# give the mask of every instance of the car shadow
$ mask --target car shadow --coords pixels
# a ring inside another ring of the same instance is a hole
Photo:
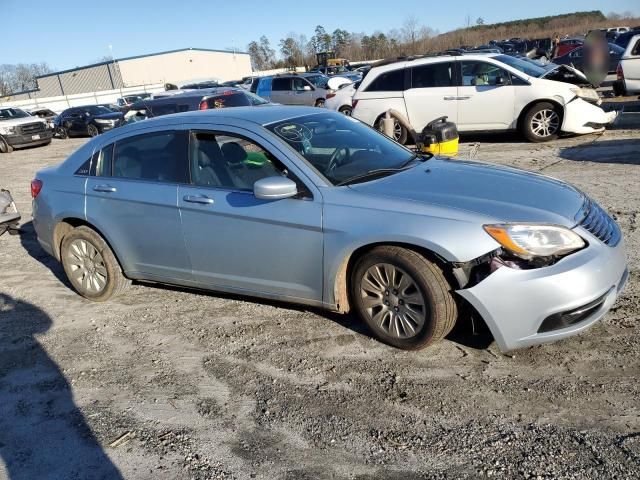
[[[51,318],[39,308],[27,302],[16,299],[0,292],[0,455],[8,478],[13,480],[43,478],[122,479],[121,474],[104,451],[92,432],[79,408],[75,405],[71,387],[58,365],[51,359],[36,337],[48,331],[52,324]]]
[[[29,221],[21,225],[19,231],[20,241],[22,246],[30,256],[48,268],[60,282],[64,284],[67,288],[72,289],[71,284],[67,278],[61,263],[46,252],[38,242],[36,233],[33,226],[33,222]]]
[[[640,165],[640,139],[613,139],[611,140],[598,140],[591,142],[566,147],[560,149],[559,156],[564,159],[580,162],[588,162],[618,164],[623,164]]]
[[[372,338],[374,338],[370,330],[360,319],[356,313],[352,311],[346,314],[331,311],[318,307],[308,306],[276,300],[259,298],[237,294],[225,293],[172,285],[152,283],[141,281],[136,281],[137,284],[156,289],[182,292],[206,296],[220,299],[240,301],[260,305],[266,305],[278,308],[284,308],[298,312],[308,312],[334,323],[357,334]],[[446,339],[472,349],[484,350],[494,341],[490,332],[482,320],[472,320],[470,312],[464,310],[459,321]]]

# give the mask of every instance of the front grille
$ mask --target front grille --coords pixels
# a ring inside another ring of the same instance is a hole
[[[34,133],[44,132],[46,128],[45,124],[41,122],[36,122],[32,123],[24,124],[19,126],[19,130],[21,134],[25,135],[36,134]]]
[[[621,232],[619,227],[615,221],[593,200],[587,198],[583,206],[578,215],[577,219],[580,225],[610,247],[614,247],[620,242],[621,236]]]

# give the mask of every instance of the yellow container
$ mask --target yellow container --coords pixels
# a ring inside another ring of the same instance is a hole
[[[456,156],[458,153],[459,138],[454,139],[445,141],[437,143],[423,144],[422,151],[431,153],[435,155],[448,156]]]
[[[427,125],[421,133],[421,147],[422,151],[431,153],[435,155],[450,156],[454,156],[458,154],[459,135],[455,123],[447,121],[447,117],[440,117]]]

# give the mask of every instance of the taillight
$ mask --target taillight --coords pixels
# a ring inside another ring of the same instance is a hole
[[[622,67],[623,66],[619,63],[616,68],[617,80],[621,80],[620,81],[624,80],[624,73]]]
[[[35,179],[31,181],[31,195],[34,200],[39,194],[43,186],[43,182],[39,179]]]
[[[326,95],[326,99],[329,99],[334,97],[337,95],[334,93],[327,93]]]
[[[352,100],[352,108],[355,109],[358,103],[358,100]]]
[[[209,108],[207,100],[202,100],[199,105],[199,110],[207,110]]]

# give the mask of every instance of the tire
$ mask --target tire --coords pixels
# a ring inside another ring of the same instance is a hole
[[[562,111],[555,105],[548,102],[540,102],[530,107],[523,118],[521,126],[522,133],[527,140],[537,143],[549,141],[558,138],[562,124]]]
[[[13,152],[13,148],[4,138],[0,136],[0,153],[9,153]]]
[[[63,127],[58,127],[56,131],[57,134],[60,139],[65,139],[69,138],[69,134],[67,130]]]
[[[352,114],[353,108],[350,106],[344,106],[339,109],[339,112],[347,116],[352,116]]]
[[[375,337],[385,343],[401,349],[414,350],[426,347],[443,339],[453,328],[457,319],[457,306],[452,294],[450,286],[439,267],[416,252],[395,246],[380,246],[373,249],[358,260],[353,268],[350,280],[350,291],[352,303],[360,316]],[[392,276],[396,280],[390,282]]]
[[[111,249],[100,235],[87,226],[80,226],[72,230],[63,238],[61,246],[61,259],[67,277],[74,288],[80,295],[92,301],[103,302],[121,293],[131,283],[124,276],[121,268]]]
[[[394,118],[394,135],[393,139],[397,142],[403,145],[407,142],[408,134],[407,129],[402,126],[398,120]],[[375,128],[384,134],[384,129],[383,122],[384,116],[382,116],[375,122]]]
[[[325,99],[319,98],[321,99],[317,99],[314,105],[316,107],[320,108],[324,108],[325,104]]]
[[[87,127],[87,133],[88,133],[90,137],[96,137],[100,133],[98,129],[95,125],[91,124],[90,123]]]

